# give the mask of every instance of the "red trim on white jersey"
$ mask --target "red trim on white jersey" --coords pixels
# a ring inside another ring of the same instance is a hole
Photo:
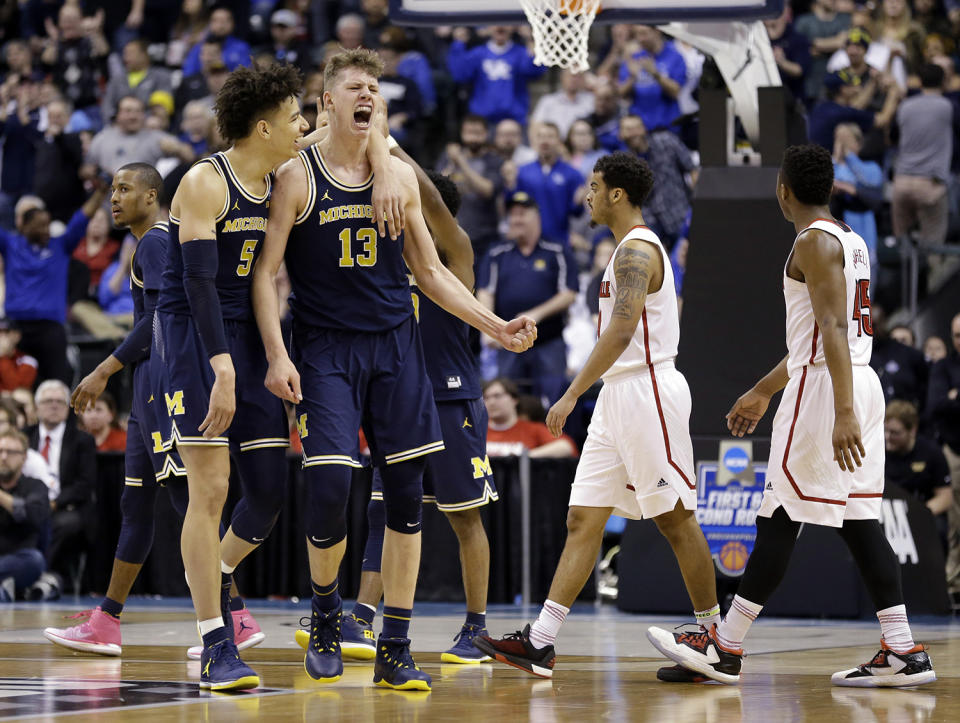
[[[690,489],[696,489],[695,484],[691,484],[690,480],[672,458],[668,432],[661,404],[654,366],[651,362],[649,346],[649,338],[646,312],[645,308],[642,313],[644,344],[646,355],[646,359],[663,436],[667,459],[668,463],[675,469]]]

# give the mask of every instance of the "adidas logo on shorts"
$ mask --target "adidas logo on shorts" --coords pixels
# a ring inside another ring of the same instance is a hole
[[[668,484],[665,480],[661,478],[657,485],[657,488],[661,488],[669,486],[668,485]]]

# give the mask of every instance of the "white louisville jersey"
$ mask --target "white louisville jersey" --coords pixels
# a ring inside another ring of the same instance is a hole
[[[872,320],[870,312],[870,291],[871,273],[868,250],[863,239],[848,227],[832,220],[817,219],[798,234],[797,238],[809,229],[822,230],[838,239],[843,251],[847,306],[848,342],[851,360],[853,366],[864,366],[869,364],[872,350]],[[788,373],[792,378],[806,365],[825,361],[822,339],[806,284],[795,280],[787,276],[785,267],[783,284],[786,309],[786,332],[788,352]]]
[[[674,360],[678,353],[679,333],[679,317],[673,272],[669,257],[656,234],[645,226],[635,226],[623,237],[607,265],[600,288],[599,303],[598,336],[607,328],[613,312],[617,291],[614,267],[617,256],[627,241],[637,239],[651,243],[659,249],[663,264],[663,282],[660,290],[647,295],[642,317],[628,346],[603,376],[605,381],[631,373],[642,371],[650,365],[669,360]]]

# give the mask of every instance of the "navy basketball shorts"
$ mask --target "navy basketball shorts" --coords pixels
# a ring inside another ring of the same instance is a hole
[[[230,426],[222,436],[206,440],[198,428],[209,411],[209,400],[215,377],[191,316],[157,312],[154,322],[154,335],[151,363],[156,403],[163,405],[157,416],[167,415],[160,431],[165,441],[185,446],[232,446],[242,451],[272,447],[289,447],[289,435],[282,401],[271,393],[264,385],[268,365],[256,323],[224,320],[225,333],[236,376],[236,410]]]
[[[185,475],[179,456],[167,443],[161,431],[161,424],[167,417],[157,404],[151,382],[149,360],[135,365],[133,376],[133,403],[127,426],[127,442],[125,456],[125,486],[139,487],[157,484],[163,485],[171,476]]]
[[[445,446],[444,450],[428,457],[423,483],[423,503],[435,503],[442,512],[455,512],[479,507],[499,499],[486,451],[487,413],[482,399],[441,401],[436,404]],[[371,499],[383,501],[382,482],[379,470],[375,467]]]
[[[296,408],[296,420],[304,451],[304,468],[325,465],[341,465],[360,468],[358,434],[362,423],[375,465],[391,465],[442,450],[444,445],[430,383],[425,370],[424,355],[413,315],[395,329],[379,333],[368,333],[294,326],[291,357],[300,374],[303,401]]]

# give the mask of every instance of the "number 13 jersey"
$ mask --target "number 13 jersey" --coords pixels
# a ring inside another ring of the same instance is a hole
[[[843,271],[845,279],[847,333],[852,366],[867,366],[871,358],[873,329],[870,308],[870,286],[871,274],[868,251],[864,240],[845,225],[826,219],[817,219],[798,234],[797,238],[810,229],[821,230],[838,239],[843,249]],[[814,313],[807,285],[789,277],[785,267],[783,284],[786,309],[786,333],[788,352],[788,374],[795,377],[805,365],[825,362],[822,337]]]
[[[308,180],[308,200],[290,232],[285,254],[285,261],[292,288],[290,303],[295,323],[311,327],[375,333],[396,328],[413,314],[408,278],[402,257],[404,238],[402,234],[396,240],[379,236],[373,217],[372,196],[373,174],[362,185],[348,185],[335,178],[325,164],[318,147],[314,145],[299,153]]]

